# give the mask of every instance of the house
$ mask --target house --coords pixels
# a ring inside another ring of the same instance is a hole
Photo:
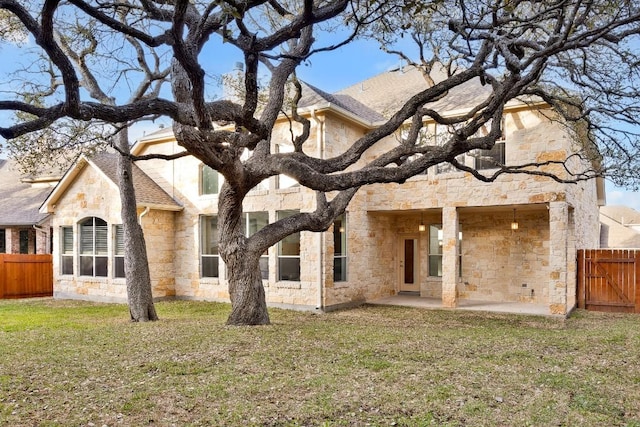
[[[45,174],[37,177],[24,175],[19,169],[18,165],[14,160],[0,159],[0,253],[15,254],[50,254],[52,246],[51,219],[49,213],[40,213],[39,208],[59,180],[59,176],[55,174]]]
[[[503,175],[494,183],[484,183],[447,165],[436,166],[402,184],[378,184],[362,188],[330,230],[323,233],[301,232],[288,237],[265,253],[260,263],[269,306],[327,311],[401,293],[440,300],[443,307],[454,307],[464,300],[515,302],[546,305],[549,314],[566,315],[575,307],[576,249],[599,247],[598,206],[604,204],[603,183],[597,179],[567,186],[543,177],[524,175]],[[191,156],[172,161],[152,160],[138,162],[134,179],[138,193],[138,210],[146,238],[155,297],[229,301],[226,272],[217,250],[217,200],[222,178]],[[122,252],[120,206],[117,187],[106,163],[114,161],[107,156],[83,159],[68,172],[42,206],[41,212],[53,214],[55,297],[125,302],[126,290],[121,267]],[[407,68],[386,72],[333,94],[305,84],[299,111],[313,122],[306,152],[327,158],[345,149],[350,142],[370,131],[408,96],[426,85],[418,70]],[[546,103],[512,102],[504,111],[504,135],[493,150],[461,156],[458,160],[482,170],[492,168],[492,159],[512,164],[565,158],[575,146]],[[247,234],[294,212],[315,210],[315,192],[301,187],[288,176],[268,178],[250,192],[243,204]],[[162,129],[137,141],[132,154],[172,154],[180,151],[170,129]],[[476,83],[452,91],[437,104],[454,115],[467,108],[486,89]],[[273,151],[293,150],[288,125],[284,117],[273,133]],[[427,133],[436,138],[448,129],[426,122]],[[388,146],[398,142],[395,135],[382,142]],[[363,161],[373,159],[379,153],[371,150]],[[142,201],[141,192],[150,197]]]
[[[640,213],[634,209],[626,206],[607,205],[600,208],[600,248],[640,248]]]

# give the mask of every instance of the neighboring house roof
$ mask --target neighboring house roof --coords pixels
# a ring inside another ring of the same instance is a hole
[[[626,206],[618,205],[609,205],[605,206],[600,206],[600,213],[617,222],[623,225],[628,225],[632,224],[636,225],[640,225],[640,213],[634,209]]]
[[[600,206],[600,221],[601,225],[600,246],[603,248],[640,248],[640,212],[629,207],[619,206]]]
[[[41,224],[49,215],[46,213],[40,213],[39,208],[42,203],[47,197],[52,190],[52,186],[45,183],[54,179],[52,178],[42,181],[29,176],[28,180],[18,169],[17,162],[10,160],[0,159],[0,226],[29,226]]]
[[[95,168],[113,184],[115,188],[118,188],[117,168],[117,153],[99,153],[89,158],[82,156],[67,172],[50,195],[45,201],[40,209],[41,212],[54,212],[53,207],[69,186],[85,166],[89,165]],[[176,211],[182,210],[182,206],[169,195],[155,182],[138,167],[134,163],[132,166],[133,180],[136,194],[136,201],[138,206],[150,207],[155,209]]]

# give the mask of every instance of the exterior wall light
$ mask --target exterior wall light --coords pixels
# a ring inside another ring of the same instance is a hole
[[[426,227],[423,220],[423,214],[421,214],[421,221],[419,225],[418,230],[420,232],[424,232],[426,231]]]
[[[514,207],[513,214],[513,220],[511,224],[511,230],[516,231],[514,230],[518,230],[519,226],[519,225],[516,219],[516,210]]]

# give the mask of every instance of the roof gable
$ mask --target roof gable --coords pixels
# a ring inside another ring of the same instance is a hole
[[[40,212],[52,212],[55,210],[54,206],[78,176],[82,169],[87,166],[95,168],[105,179],[117,189],[118,188],[117,167],[117,153],[99,153],[89,158],[83,156],[70,168],[40,208]],[[177,211],[183,208],[156,183],[137,166],[133,163],[132,168],[133,179],[136,195],[136,201],[138,206],[152,207],[156,209]]]

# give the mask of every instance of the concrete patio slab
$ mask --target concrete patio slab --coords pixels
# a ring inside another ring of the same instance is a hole
[[[551,316],[548,305],[526,303],[508,302],[500,302],[469,300],[459,300],[457,310],[467,310],[519,314],[542,315]],[[367,302],[370,304],[379,305],[392,305],[413,307],[431,309],[446,309],[442,304],[440,299],[430,298],[424,298],[417,295],[411,295],[400,294]]]

